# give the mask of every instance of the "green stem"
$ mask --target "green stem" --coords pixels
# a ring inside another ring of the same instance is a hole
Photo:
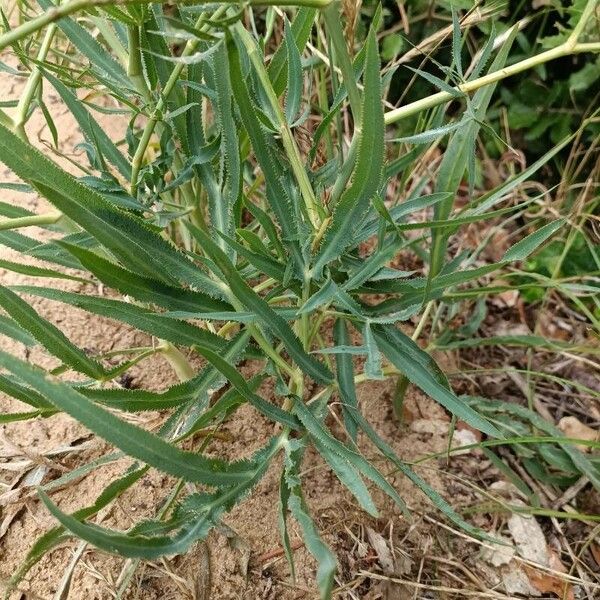
[[[25,130],[25,125],[28,119],[30,106],[42,77],[39,67],[37,65],[33,67],[25,88],[19,100],[13,124],[14,131],[23,141],[27,142],[28,140]],[[56,29],[56,25],[52,24],[47,30],[36,58],[40,62],[44,61],[50,48]]]
[[[0,220],[0,231],[28,227],[30,226],[55,224],[63,215],[60,211],[52,211],[50,212],[41,214],[23,217]]]
[[[598,4],[598,0],[588,0],[579,21],[578,22],[573,30],[566,43],[566,45],[573,47],[576,46],[579,38],[583,32],[587,23]]]
[[[556,47],[539,54],[455,87],[459,91],[466,94],[474,92],[480,88],[502,80],[550,61],[579,53],[592,52],[596,53],[600,52],[600,42],[588,43],[575,43],[567,42]],[[385,124],[388,125],[428,109],[450,101],[455,97],[448,92],[443,91],[387,112],[385,116]]]
[[[103,19],[105,18],[91,16],[90,20],[98,30],[104,39],[104,40],[121,62],[127,65],[128,55],[127,51],[124,47],[111,25],[111,21]]]

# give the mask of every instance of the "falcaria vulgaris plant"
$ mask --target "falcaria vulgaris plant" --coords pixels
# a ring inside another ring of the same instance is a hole
[[[525,257],[560,228],[562,220],[547,223],[509,249],[501,262],[475,267],[470,254],[449,255],[449,240],[463,225],[518,211],[524,207],[501,204],[508,194],[568,143],[550,149],[545,157],[491,191],[456,207],[455,196],[463,180],[474,181],[476,141],[497,81],[561,56],[600,49],[589,37],[596,1],[588,0],[573,31],[559,46],[521,62],[507,64],[516,30],[490,39],[467,67],[460,20],[455,13],[452,40],[453,59],[444,80],[428,72],[416,71],[440,90],[428,98],[386,111],[385,92],[393,70],[381,70],[376,34],[382,19],[377,10],[362,49],[349,52],[338,1],[320,0],[175,3],[164,5],[125,0],[39,0],[21,6],[19,24],[12,28],[5,17],[0,49],[18,56],[28,80],[19,99],[0,113],[0,159],[23,183],[11,188],[39,194],[55,207],[51,213],[37,214],[0,202],[0,243],[22,253],[23,263],[2,262],[1,267],[41,278],[39,286],[0,287],[3,330],[42,346],[62,364],[50,373],[1,351],[0,390],[31,407],[26,412],[2,414],[1,422],[48,417],[63,410],[117,449],[82,472],[127,455],[136,461],[91,504],[70,515],[60,511],[48,495],[58,482],[42,485],[39,494],[60,525],[38,540],[13,584],[46,552],[69,535],[76,536],[105,551],[143,560],[184,552],[248,494],[276,459],[281,456],[280,522],[283,545],[292,563],[286,522],[293,516],[318,564],[317,580],[322,598],[330,595],[337,562],[312,520],[303,497],[301,466],[306,449],[312,445],[365,511],[377,514],[366,480],[382,489],[405,511],[404,502],[379,468],[358,451],[357,436],[361,432],[396,470],[416,484],[453,523],[479,535],[378,436],[357,403],[356,386],[370,379],[398,378],[398,398],[409,381],[460,419],[494,439],[505,433],[467,398],[456,397],[443,372],[415,340],[424,323],[438,308],[458,301],[457,290],[475,290],[478,278]],[[125,323],[156,338],[153,346],[120,350],[123,361],[116,366],[79,348],[26,302],[36,295]],[[81,128],[87,162],[74,177],[30,144],[25,126],[33,111],[42,111],[54,129],[41,92],[48,87],[58,94]],[[91,524],[90,519],[151,470],[156,468],[180,480],[168,508],[126,532]],[[228,461],[202,449],[182,450],[181,442],[230,418],[246,403],[273,423],[273,438],[255,454]],[[156,353],[164,353],[182,382],[162,392],[121,388],[114,382],[133,365]],[[42,278],[63,276],[61,267],[73,268],[121,294],[122,300],[95,295],[91,285],[74,294],[45,285]],[[446,150],[435,180],[426,177],[406,187],[408,176],[429,146],[443,138]],[[124,140],[112,140],[95,120],[106,95],[130,123]],[[151,433],[121,416],[125,412],[164,410],[163,426]],[[429,265],[421,277],[389,266],[401,251],[414,251]],[[386,135],[386,128],[415,113],[422,115],[416,135],[399,139]],[[59,238],[45,244],[16,230],[34,225],[62,232]],[[332,398],[340,408],[346,436],[333,436],[326,419]],[[261,374],[246,381],[235,366],[248,359],[262,364]],[[257,393],[264,380],[273,380],[277,401],[268,401]],[[423,312],[416,336],[408,336],[399,325]],[[451,100],[464,108],[459,117],[445,118],[445,107]],[[48,269],[27,265],[30,255],[49,262]],[[197,373],[187,359],[194,353],[205,360]],[[275,24],[283,32],[281,44],[270,43]],[[354,355],[364,356],[364,371],[356,372]],[[81,101],[82,92],[93,92],[94,101]],[[415,223],[415,213],[433,215]]]

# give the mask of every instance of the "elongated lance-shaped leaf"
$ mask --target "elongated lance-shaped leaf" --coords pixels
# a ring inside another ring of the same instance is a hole
[[[296,430],[301,428],[298,421],[292,414],[265,400],[252,391],[242,375],[225,360],[215,353],[206,348],[199,346],[195,346],[196,350],[203,356],[218,370],[222,373],[238,392],[241,396],[265,416],[290,428]]]
[[[102,366],[94,360],[89,358],[86,354],[72,343],[56,326],[39,316],[33,308],[16,294],[7,288],[0,286],[0,305],[15,321],[52,354],[77,371],[96,379],[101,379],[107,374]]]
[[[497,187],[479,197],[464,209],[464,215],[483,214],[497,203],[506,198],[509,193],[521,183],[527,180],[537,171],[545,165],[559,152],[578,135],[578,131],[566,137],[540,157],[540,158],[526,168]]]
[[[224,420],[236,410],[240,406],[246,403],[246,399],[241,395],[235,387],[230,387],[217,401],[204,411],[194,424],[193,428],[186,432],[185,437],[187,437],[194,432],[209,426],[215,421],[220,422]],[[249,389],[254,392],[266,378],[267,374],[262,373],[251,378],[246,382]]]
[[[392,325],[388,326],[377,326],[372,329],[379,347],[391,363],[405,375],[407,379],[422,389],[425,393],[438,402],[454,415],[479,430],[493,437],[503,437],[498,429],[455,395],[453,391],[432,374],[428,364],[435,363],[429,356],[427,361],[421,354],[425,354],[416,344]],[[415,360],[415,356],[423,358]]]
[[[459,121],[459,122],[447,124],[442,126],[427,130],[420,133],[409,136],[394,139],[389,141],[408,144],[427,144],[452,132],[467,124],[463,121]]]
[[[452,22],[453,26],[452,39],[452,51],[453,63],[461,79],[463,78],[462,56],[461,52],[462,44],[460,23],[458,15],[454,7],[452,7]]]
[[[31,389],[17,382],[13,379],[0,374],[0,391],[18,400],[35,408],[42,409],[50,409],[54,406],[46,400],[43,396]]]
[[[344,424],[353,442],[356,443],[357,437],[357,425],[355,420],[351,416],[350,408],[358,409],[358,403],[354,381],[354,371],[352,359],[352,355],[346,352],[336,353],[336,377],[341,401],[342,413],[344,420]],[[351,341],[345,321],[340,318],[336,320],[334,328],[334,341],[337,347],[345,347],[350,346]]]
[[[301,460],[305,449],[305,443],[295,439],[287,441],[285,466],[280,485],[281,511],[282,509],[281,522],[284,539],[287,535],[286,516],[287,509],[299,524],[308,550],[314,557],[318,565],[316,577],[321,599],[326,600],[330,598],[335,574],[338,565],[335,556],[322,539],[314,522],[311,517],[303,495],[300,477]],[[291,550],[288,550],[288,561],[293,570],[293,556]],[[286,546],[289,547],[289,537]]]
[[[164,21],[162,17],[162,4],[152,4],[146,14],[146,19],[142,26],[144,44],[143,59],[149,67],[156,72],[161,90],[165,88],[173,70],[176,66],[169,60],[173,58],[165,38],[159,34],[164,27]],[[187,123],[185,112],[180,112],[172,119],[175,131],[180,141],[184,153],[189,155],[189,145]],[[172,89],[168,97],[163,99],[172,112],[186,105],[186,95],[181,87],[176,85]]]
[[[269,215],[258,206],[252,203],[248,198],[244,197],[244,205],[260,224],[280,259],[285,256],[285,252],[274,224]]]
[[[248,464],[253,466],[244,479],[218,493],[210,495],[203,495],[203,502],[196,510],[194,515],[189,515],[181,529],[172,537],[164,536],[161,528],[157,530],[158,535],[150,535],[151,529],[144,535],[142,526],[139,533],[134,530],[129,534],[84,523],[60,511],[43,492],[39,493],[50,512],[61,522],[64,527],[76,535],[103,550],[132,558],[155,559],[167,554],[179,554],[185,551],[193,542],[206,536],[223,512],[242,499],[263,476],[273,457],[280,450],[281,444],[280,438],[273,438],[267,445],[254,455]]]
[[[363,339],[363,344],[367,352],[367,358],[365,362],[365,374],[369,379],[380,380],[384,379],[381,364],[381,353],[380,353],[376,342],[372,333],[372,327],[370,321],[366,321],[363,327],[362,333]]]
[[[355,442],[357,430],[362,430],[382,454],[389,460],[425,494],[442,513],[461,528],[478,537],[490,538],[482,532],[465,521],[451,506],[446,500],[397,456],[392,447],[381,438],[361,413],[358,407],[351,354],[339,352],[336,356],[338,387],[346,428]],[[346,325],[342,319],[337,319],[335,327],[336,344],[344,346],[350,342]]]
[[[62,279],[84,283],[88,283],[90,281],[83,278],[67,274],[47,268],[39,267],[22,263],[17,263],[10,261],[0,259],[0,268],[10,271],[27,275],[33,277],[51,278]]]
[[[269,64],[268,73],[273,85],[273,89],[278,97],[285,91],[288,66],[288,60],[287,37],[283,44],[279,45]],[[290,26],[291,34],[300,53],[303,50],[311,34],[312,28],[317,12],[314,8],[300,7]]]
[[[96,405],[68,385],[49,378],[42,371],[27,364],[4,352],[0,352],[0,364],[45,397],[57,408],[66,412],[97,435],[129,455],[164,472],[194,482],[215,486],[231,485],[247,479],[252,474],[252,465],[247,461],[228,463],[219,459],[208,458],[191,452],[184,451],[139,427],[124,421],[108,411]]]
[[[381,93],[380,67],[375,32],[371,31],[366,42],[367,46],[362,113],[362,127],[355,171],[350,186],[344,193],[335,209],[333,216],[315,260],[313,271],[318,277],[325,265],[340,256],[350,242],[355,231],[369,205],[369,201],[377,193],[381,182],[384,158],[384,120]]]
[[[463,400],[492,417],[497,417],[503,413],[510,415],[511,420],[505,428],[500,420],[499,426],[506,430],[507,437],[513,435],[514,429],[514,417],[528,421],[535,429],[558,439],[565,437],[563,432],[551,423],[548,422],[536,413],[524,407],[512,403],[467,396]],[[576,447],[571,443],[557,441],[558,445],[568,456],[576,467],[587,476],[596,489],[600,491],[600,474],[597,467]]]
[[[295,399],[294,410],[300,420],[304,425],[313,442],[323,457],[330,465],[340,479],[352,492],[365,509],[372,514],[375,508],[367,491],[367,497],[363,495],[366,488],[359,486],[362,482],[360,476],[355,476],[354,480],[348,480],[352,471],[369,479],[373,482],[393,500],[397,503],[402,510],[406,512],[406,505],[394,488],[374,466],[360,454],[349,448],[330,434],[316,417],[302,401]]]
[[[304,261],[298,240],[299,236],[296,214],[293,209],[290,197],[283,184],[284,178],[284,173],[272,155],[271,143],[267,138],[265,129],[258,116],[257,110],[251,99],[241,67],[239,54],[234,44],[230,44],[229,49],[230,76],[233,92],[244,126],[252,144],[256,157],[265,176],[267,198],[270,206],[281,228],[283,240],[294,262],[298,273],[304,273]]]
[[[186,322],[168,318],[163,315],[123,301],[68,292],[45,287],[15,286],[14,289],[30,294],[69,304],[90,312],[123,322],[149,334],[176,344],[191,346],[195,344],[202,344],[217,351],[223,350],[227,341],[208,330],[197,327]]]
[[[456,98],[464,97],[465,93],[454,87],[446,81],[426,71],[408,66],[407,68],[414,72],[416,74],[425,79],[434,86]]]
[[[126,266],[136,273],[168,283],[180,281],[205,289],[211,281],[188,259],[173,246],[145,225],[143,221],[111,205],[99,194],[82,184],[0,123],[0,160],[22,179],[30,183],[55,206],[93,236],[118,258]]]
[[[197,176],[208,198],[209,206],[220,206],[223,200],[215,172],[211,164],[203,160],[198,162],[198,156],[205,154],[206,149],[210,147],[214,142],[218,142],[217,150],[226,143],[221,137],[217,137],[213,142],[207,142],[203,124],[203,96],[197,86],[201,85],[203,73],[208,72],[209,63],[199,63],[188,66],[187,70],[189,81],[187,87],[187,101],[191,108],[185,114],[188,141],[189,145],[190,161]],[[211,89],[212,98],[216,99],[216,93]]]
[[[14,320],[7,316],[0,314],[0,334],[7,336],[29,347],[37,345],[37,340],[33,337]]]
[[[129,162],[108,136],[102,128],[94,119],[83,103],[62,83],[55,77],[48,72],[44,70],[43,75],[53,86],[67,106],[76,120],[87,142],[97,147],[97,151],[107,159],[112,165],[116,167],[122,176],[128,181],[131,179],[131,166]]]
[[[255,313],[259,318],[263,325],[281,339],[290,355],[303,372],[310,376],[316,381],[322,383],[328,383],[332,381],[333,377],[327,367],[306,352],[299,340],[286,321],[271,308],[243,279],[223,251],[203,231],[188,223],[187,226],[206,253],[214,262],[224,277],[234,297],[248,310]]]
[[[221,184],[222,193],[217,203],[210,206],[211,223],[214,228],[227,235],[231,235],[233,231],[233,208],[238,199],[241,192],[242,176],[241,171],[239,143],[236,124],[233,117],[232,94],[229,75],[228,44],[224,41],[219,44],[217,49],[212,56],[212,62],[215,74],[214,78],[216,95],[217,117],[221,132],[221,149],[224,164],[222,168],[223,174]],[[232,261],[236,255],[221,237],[217,237],[217,243]]]
[[[232,246],[240,256],[244,258],[261,273],[270,277],[282,283],[286,280],[286,266],[282,264],[272,257],[257,253],[250,250],[245,246],[233,239],[224,237],[228,245]],[[299,293],[299,287],[297,280],[293,280],[289,282],[289,287]]]
[[[57,24],[67,38],[90,62],[90,67],[92,71],[99,75],[101,79],[109,78],[114,86],[119,86],[123,89],[128,90],[132,88],[131,83],[124,70],[121,66],[97,41],[86,29],[71,18],[68,17],[58,20]],[[56,5],[50,0],[37,0],[39,5],[46,11],[52,10]]]
[[[447,220],[452,211],[455,196],[467,168],[473,168],[476,139],[480,128],[480,123],[484,120],[487,109],[495,90],[496,84],[492,84],[478,90],[470,101],[470,107],[463,117],[466,125],[458,129],[451,138],[441,163],[436,184],[436,192],[449,192],[453,195],[447,200],[436,205],[434,214],[436,220]],[[442,269],[449,233],[442,229],[433,231],[430,267],[430,277],[436,276]],[[490,72],[495,71],[503,67],[508,57],[509,52],[517,32],[515,27],[512,33],[498,53],[490,68]]]
[[[192,412],[198,410],[202,412],[208,404],[211,394],[219,389],[224,385],[225,381],[221,375],[212,365],[208,365],[192,378],[173,386],[162,392],[156,392],[138,389],[104,389],[93,387],[77,387],[77,391],[92,401],[128,412],[136,412],[150,410],[160,410],[179,406],[184,414],[188,409]],[[236,365],[247,349],[249,335],[248,331],[243,331],[232,339],[220,352],[220,356],[230,364]],[[203,412],[202,419],[207,415]],[[194,426],[199,426],[197,421]],[[184,428],[184,432],[189,431]]]
[[[287,18],[285,18],[284,25],[285,44],[287,49],[288,57],[288,81],[286,94],[285,111],[285,115],[288,125],[292,125],[300,109],[303,83],[301,57],[296,44]]]
[[[69,536],[62,525],[51,529],[38,538],[17,570],[12,576],[7,587],[7,593],[16,587],[31,568],[49,552]],[[69,516],[77,521],[93,516],[137,482],[147,472],[147,466],[133,470],[114,480],[99,494],[94,503],[78,510]]]
[[[395,224],[405,217],[430,206],[451,198],[452,194],[448,193],[436,193],[407,200],[389,210],[383,205],[387,213],[385,217],[389,215],[391,222]],[[357,245],[366,240],[377,233],[381,225],[381,218],[378,214],[375,219],[371,219],[356,233],[353,244]]]
[[[104,284],[138,300],[158,305],[172,311],[206,312],[231,310],[231,306],[225,302],[216,299],[203,293],[169,285],[156,280],[138,275],[110,261],[87,249],[61,241],[55,242],[74,256],[78,261]]]
[[[544,242],[561,228],[567,221],[560,219],[545,225],[536,231],[530,234],[509,248],[503,256],[503,261],[511,262],[524,260],[526,258]]]

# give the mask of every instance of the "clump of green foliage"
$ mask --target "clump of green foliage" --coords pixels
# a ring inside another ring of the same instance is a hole
[[[530,203],[504,206],[503,200],[570,141],[563,140],[526,169],[483,195],[473,195],[459,208],[454,200],[464,180],[473,191],[476,143],[498,80],[558,57],[600,49],[587,30],[595,3],[591,0],[560,45],[522,62],[507,64],[516,29],[496,47],[494,28],[472,65],[463,64],[465,51],[458,12],[453,13],[451,66],[441,66],[440,76],[418,69],[415,74],[439,90],[408,105],[384,111],[391,70],[382,72],[377,35],[382,13],[376,10],[364,43],[355,55],[348,50],[337,1],[303,0],[276,3],[300,8],[257,10],[255,6],[273,2],[156,4],[78,0],[53,5],[52,0],[38,0],[42,13],[23,5],[22,24],[0,35],[0,48],[12,48],[29,79],[11,114],[0,112],[0,159],[23,183],[6,187],[43,195],[55,209],[42,215],[0,202],[0,243],[22,252],[25,263],[2,262],[1,267],[41,278],[66,277],[60,267],[73,268],[128,297],[130,301],[59,290],[47,285],[0,287],[3,333],[43,347],[62,364],[49,373],[1,351],[0,390],[30,406],[30,411],[1,415],[2,422],[44,417],[64,411],[119,450],[40,488],[40,497],[61,524],[40,539],[13,580],[15,584],[42,555],[70,534],[106,551],[141,560],[183,552],[210,531],[230,508],[245,498],[278,456],[284,457],[280,483],[280,523],[284,548],[293,566],[287,527],[290,514],[297,522],[318,565],[317,582],[324,599],[331,593],[337,560],[322,539],[305,503],[300,472],[306,448],[312,445],[368,514],[378,514],[365,480],[384,490],[404,512],[405,503],[375,464],[358,452],[357,437],[361,431],[395,468],[417,485],[450,520],[475,535],[480,535],[381,439],[358,408],[356,384],[393,376],[417,386],[458,418],[497,440],[506,433],[478,403],[457,396],[433,358],[397,325],[421,314],[422,325],[434,307],[453,306],[458,288],[478,295],[477,280],[529,255],[563,226],[561,218],[536,227],[494,264],[472,266],[479,252],[448,255],[449,240],[463,225],[521,213]],[[124,323],[159,340],[147,348],[121,349],[122,362],[114,366],[78,347],[27,303],[22,294],[65,303]],[[141,478],[152,467],[196,486],[197,491],[177,502],[181,484],[174,490],[172,507],[122,533],[87,521]],[[25,124],[34,110],[42,110],[59,141],[41,92],[48,85],[58,94],[80,126],[88,165],[80,164],[81,176],[72,176],[29,143]],[[256,453],[232,461],[179,447],[184,440],[223,421],[233,418],[244,403],[274,423],[273,437]],[[91,504],[70,515],[62,512],[46,494],[63,482],[126,454],[137,461]],[[162,392],[124,389],[107,384],[157,352],[168,358],[182,382]],[[112,140],[93,117],[102,105],[78,99],[81,91],[110,96],[130,123],[125,140]],[[407,178],[428,147],[448,138],[436,180],[424,176],[408,189]],[[169,411],[161,429],[152,433],[120,417],[119,412]],[[415,252],[429,265],[424,277],[388,266],[402,250]],[[339,401],[347,438],[336,439],[326,423],[329,402],[335,394]],[[62,232],[61,238],[45,244],[16,230],[33,224]],[[417,132],[391,140],[385,129],[411,115],[418,115]],[[320,118],[307,152],[300,151],[297,134],[315,114]],[[262,374],[246,380],[235,367],[245,358],[264,363]],[[267,401],[256,392],[267,377],[275,382],[276,401]],[[578,453],[575,467],[597,479],[595,466]],[[446,119],[444,106],[451,101],[463,107],[458,117]],[[206,366],[196,373],[185,354],[202,356]],[[271,53],[274,24],[285,32],[275,52]],[[31,255],[57,266],[43,269],[26,264]],[[84,13],[100,32],[95,38],[77,16]],[[324,49],[312,45],[315,27],[329,43]],[[354,355],[365,356],[364,372],[355,373]],[[410,218],[427,209],[434,215],[416,223]],[[324,343],[330,326],[334,345]],[[69,381],[69,372],[80,374],[78,382]],[[325,158],[313,167],[319,149]]]

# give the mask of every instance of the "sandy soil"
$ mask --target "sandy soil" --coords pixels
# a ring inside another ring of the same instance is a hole
[[[242,598],[316,598],[314,583],[315,564],[301,544],[298,531],[292,523],[291,539],[296,549],[297,583],[290,582],[289,570],[281,552],[277,522],[278,469],[273,467],[248,499],[223,519],[224,525],[185,557],[172,557],[156,563],[139,565],[126,592],[125,598],[211,598],[224,600]],[[55,524],[25,479],[39,465],[42,469],[44,483],[111,450],[108,446],[66,415],[59,415],[46,419],[0,426],[0,480],[4,485],[0,500],[0,580],[6,581],[21,562],[37,538]],[[373,493],[382,513],[377,521],[364,514],[315,453],[308,453],[304,477],[309,505],[328,542],[336,550],[340,563],[339,585],[351,581],[357,570],[374,568],[376,560],[356,541],[363,538],[367,526],[397,541],[411,529],[397,509],[377,491]],[[76,600],[108,599],[114,597],[125,560],[85,547],[72,573],[71,589],[61,594],[61,581],[81,543],[73,539],[60,545],[37,564],[11,598],[70,598]],[[96,352],[149,344],[149,337],[119,324],[45,299],[30,298],[32,305],[77,344]],[[390,404],[393,382],[364,384],[359,389],[361,407],[382,436],[407,460],[445,449],[447,442],[445,434],[419,433],[398,425],[393,419]],[[126,530],[142,517],[152,516],[171,491],[172,479],[153,471],[95,520],[107,526]],[[109,464],[51,495],[65,512],[90,504],[108,483],[130,464],[125,460]],[[273,428],[246,406],[224,427],[228,436],[227,453],[236,456],[248,455],[266,441]],[[82,152],[74,148],[82,139],[80,131],[50,86],[45,86],[45,100],[58,128],[62,154],[80,159]],[[176,382],[170,367],[156,356],[131,369],[131,386],[161,390]],[[22,344],[0,336],[1,348],[47,368],[57,363],[35,347],[29,354]],[[412,416],[443,417],[443,410],[412,389],[406,407]],[[26,128],[31,140],[48,153],[51,136],[41,114],[37,110]],[[411,507],[431,511],[423,497],[404,478],[390,478]],[[42,198],[3,191],[2,200],[40,212],[50,208]],[[1,74],[0,85],[5,97],[17,97],[24,80]],[[108,133],[116,138],[123,134],[124,124],[112,116],[96,115]],[[0,281],[3,285],[39,283],[32,278],[0,269]],[[429,468],[420,473],[442,494],[449,492],[436,469]],[[380,597],[377,582],[353,592],[340,592],[340,597]],[[139,416],[136,423],[155,429],[163,417],[156,412]],[[80,292],[86,284],[51,279],[49,285]],[[0,395],[0,411],[24,410],[19,403]],[[42,240],[54,234],[32,227],[22,232]],[[1,247],[1,258],[23,262],[14,251]],[[14,181],[13,175],[0,164],[1,181]],[[74,166],[65,158],[53,156],[62,165],[74,173]],[[28,459],[30,464],[22,469],[11,470],[11,464]],[[374,456],[374,451],[361,443],[367,456]],[[418,564],[422,553],[407,558]],[[44,266],[41,262],[28,259],[28,263]],[[88,286],[87,293],[100,292]]]

